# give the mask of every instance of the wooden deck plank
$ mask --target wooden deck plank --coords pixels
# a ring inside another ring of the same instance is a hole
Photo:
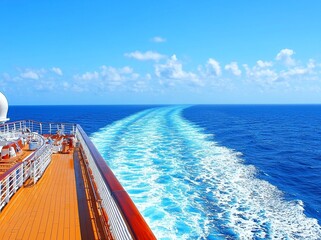
[[[0,214],[0,239],[81,239],[77,197],[75,175],[72,157],[72,154],[54,154],[52,162],[43,176],[36,185],[29,186],[23,188],[13,197],[9,203]]]

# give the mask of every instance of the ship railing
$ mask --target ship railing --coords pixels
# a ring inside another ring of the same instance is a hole
[[[0,135],[5,138],[7,137],[12,138],[14,137],[16,133],[27,130],[26,129],[26,121],[15,121],[17,122],[12,122],[8,123],[0,124]]]
[[[38,134],[34,134],[34,138],[38,141],[39,147],[38,149],[21,162],[16,164],[7,171],[2,175],[0,177],[0,211],[9,202],[12,197],[23,185],[28,179],[32,180],[34,185],[41,177],[51,161],[52,150],[52,146],[50,144],[46,144],[44,138]]]
[[[20,163],[19,163],[14,166],[8,171],[0,177],[0,210],[8,203],[10,199],[23,184],[24,180],[24,164]]]
[[[114,238],[123,240],[128,239],[156,239],[153,233],[138,210],[128,194],[121,185],[96,148],[87,135],[79,125],[76,126],[76,137],[80,144],[86,158],[87,163],[94,180],[96,188],[101,200],[100,202],[102,209],[108,214],[108,224],[111,232]]]
[[[27,120],[26,123],[27,128],[31,130],[33,132],[37,132],[40,134],[51,134],[70,135],[74,135],[76,130],[76,124],[71,123],[67,123],[47,122],[39,122],[31,120]]]
[[[3,136],[12,134],[16,132],[35,132],[41,134],[55,134],[70,135],[74,135],[76,130],[76,124],[70,123],[45,122],[40,122],[32,120],[23,120],[19,121],[13,122],[8,123],[0,124],[0,135],[4,135]]]
[[[51,162],[52,150],[52,145],[50,144],[46,144],[45,140],[41,135],[37,134],[36,135],[37,139],[36,139],[39,145],[40,146],[38,150],[33,153],[35,153],[31,161],[31,166],[29,167],[32,169],[28,172],[30,172],[30,177],[33,181],[34,185],[42,175],[50,163]]]

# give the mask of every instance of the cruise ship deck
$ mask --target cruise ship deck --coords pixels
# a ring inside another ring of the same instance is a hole
[[[0,125],[0,136],[4,139],[12,139],[3,141],[6,145],[2,148],[2,167],[7,167],[6,161],[12,162],[9,169],[0,173],[0,239],[119,239],[123,240],[138,239],[156,239],[154,235],[128,194],[117,179],[82,128],[76,124],[41,123],[27,120]],[[20,148],[17,146],[23,141],[28,144]],[[16,153],[12,151],[17,151],[17,157],[7,157]],[[60,134],[48,134],[48,132],[60,132]]]
[[[84,239],[88,240],[95,239],[117,239],[121,240],[144,239],[156,239],[153,233],[128,194],[117,179],[90,139],[80,125],[72,123],[40,122],[29,120],[23,120],[12,122],[7,122],[8,103],[6,98],[0,91],[0,239]]]
[[[76,181],[73,154],[53,154],[52,161],[48,168],[40,180],[36,184],[26,182],[23,187],[19,189],[12,199],[0,214],[0,239],[81,239],[81,233],[79,216],[79,205],[77,199]],[[88,236],[93,233],[92,231]]]

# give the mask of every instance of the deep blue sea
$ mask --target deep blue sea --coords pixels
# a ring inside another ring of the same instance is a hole
[[[41,121],[77,122],[83,127],[138,207],[158,239],[321,239],[321,105],[197,105],[192,106],[13,106],[8,110],[11,120],[31,119]]]

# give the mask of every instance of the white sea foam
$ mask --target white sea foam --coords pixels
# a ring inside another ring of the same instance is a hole
[[[316,219],[308,218],[304,213],[304,205],[302,201],[285,201],[282,196],[282,192],[268,182],[256,178],[256,167],[243,164],[242,154],[218,145],[214,142],[209,140],[209,136],[203,133],[201,129],[181,117],[182,107],[163,107],[144,111],[109,125],[92,135],[92,139],[140,210],[156,235],[160,239],[204,239],[208,238],[271,239],[321,239],[321,228],[318,224]]]

